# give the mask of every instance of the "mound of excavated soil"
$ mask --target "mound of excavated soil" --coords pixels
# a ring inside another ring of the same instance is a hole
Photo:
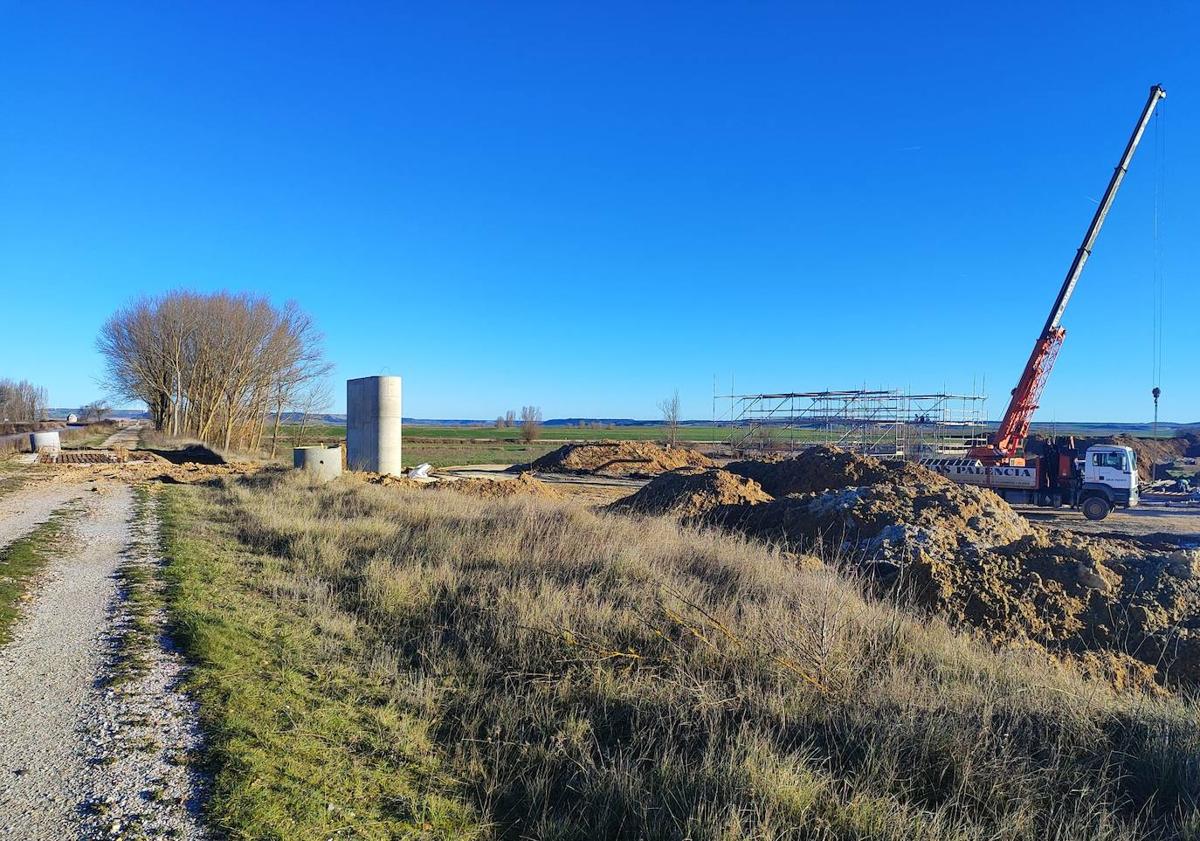
[[[914,474],[910,470],[916,466],[906,462],[890,463],[856,454],[833,447],[820,446],[805,450],[795,457],[780,459],[735,461],[727,465],[724,469],[757,481],[771,496],[780,497],[790,494],[809,493],[831,489],[872,484],[891,477],[907,477],[918,481],[925,478],[920,472]]]
[[[611,504],[609,510],[630,513],[677,516],[683,518],[696,518],[726,506],[753,506],[773,500],[754,480],[719,469],[698,470],[692,469],[681,470],[661,474],[635,493]]]
[[[901,563],[921,554],[952,558],[963,547],[979,548],[1007,544],[1029,533],[1029,524],[990,490],[956,484],[933,472],[913,464],[892,468],[874,459],[819,447],[798,464],[768,464],[777,473],[764,472],[770,486],[785,492],[788,487],[821,488],[793,493],[765,506],[713,510],[711,519],[748,534],[805,548],[816,545],[850,558]]]
[[[538,480],[529,473],[522,473],[514,480],[497,480],[482,478],[466,478],[453,481],[441,481],[431,484],[430,489],[438,491],[448,491],[485,499],[494,499],[518,496],[530,496],[549,499],[560,498],[560,493],[549,484]]]
[[[655,443],[623,441],[579,444],[568,444],[534,461],[530,468],[539,472],[604,475],[618,477],[653,477],[668,471],[689,467],[713,467],[713,462],[701,453],[684,447],[664,447]]]

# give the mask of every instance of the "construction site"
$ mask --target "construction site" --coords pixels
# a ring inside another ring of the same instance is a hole
[[[110,380],[147,407],[54,415],[24,379],[0,439],[0,829],[33,827],[27,838],[618,839],[966,841],[1061,839],[1187,841],[1200,824],[1200,423],[1160,424],[1162,306],[1152,326],[1151,434],[1132,434],[1093,418],[1061,432],[1043,418],[1074,295],[1135,155],[1167,92],[1152,85],[1061,280],[1023,285],[1017,298],[1039,301],[1020,359],[988,360],[1013,376],[1000,387],[893,388],[880,370],[862,371],[862,388],[818,388],[817,361],[797,354],[754,385],[806,371],[773,391],[715,393],[710,427],[681,415],[679,391],[659,405],[664,421],[559,417],[548,435],[539,404],[506,411],[492,425],[451,416],[405,418],[401,377],[390,372],[392,344],[327,363],[316,324],[299,306],[249,294],[179,290],[128,304],[103,324],[97,344]],[[422,358],[404,388],[439,390]],[[396,333],[408,341],[424,327],[416,317]],[[368,375],[343,378],[342,368],[369,364]],[[1122,381],[1108,403],[1136,390]]]
[[[963,456],[986,441],[986,396],[977,394],[913,394],[892,390],[858,390],[726,395],[716,399],[729,402],[728,414],[718,419],[729,431],[728,445],[734,453],[793,453],[818,443],[884,458],[916,459],[943,456]]]

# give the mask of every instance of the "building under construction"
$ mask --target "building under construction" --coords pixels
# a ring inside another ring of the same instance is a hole
[[[800,392],[729,395],[728,442],[733,453],[772,451],[787,453],[820,443],[886,458],[922,458],[965,455],[970,448],[987,442],[985,396],[973,394],[912,394],[894,390],[847,390],[841,391]]]

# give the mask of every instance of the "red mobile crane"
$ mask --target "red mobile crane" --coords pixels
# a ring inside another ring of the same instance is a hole
[[[1167,95],[1159,84],[1151,88],[1148,99],[1068,272],[1041,333],[1037,339],[997,431],[987,445],[971,448],[969,458],[977,459],[985,465],[1024,465],[1024,459],[1017,455],[1023,447],[1032,418],[1066,333],[1060,323],[1063,314],[1140,140],[1158,102]]]
[[[1157,104],[1167,94],[1158,84],[1150,89],[1149,97],[1067,274],[1042,331],[1038,337],[996,433],[984,444],[970,448],[966,458],[923,458],[922,463],[957,482],[988,487],[1010,502],[1045,505],[1076,504],[1088,519],[1102,519],[1114,508],[1138,505],[1138,480],[1135,454],[1131,448],[1112,445],[1094,445],[1079,459],[1072,442],[1061,448],[1057,442],[1049,444],[1039,458],[1026,459],[1022,454],[1030,424],[1066,332],[1060,321],[1131,160]]]

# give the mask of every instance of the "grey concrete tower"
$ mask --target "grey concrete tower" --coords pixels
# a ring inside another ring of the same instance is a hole
[[[347,380],[347,464],[350,470],[372,471],[383,474],[401,475],[402,470],[402,423],[401,378],[397,376],[374,376]]]

